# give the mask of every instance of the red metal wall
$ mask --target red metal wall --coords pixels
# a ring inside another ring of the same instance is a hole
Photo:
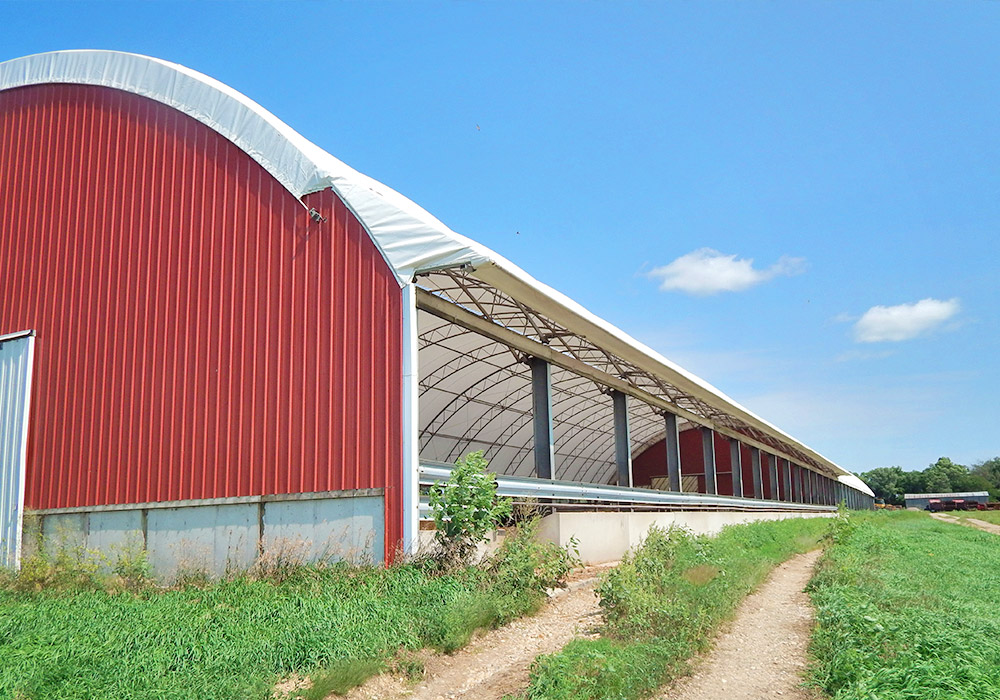
[[[387,495],[386,552],[391,555],[401,535],[401,295],[393,275],[354,216],[330,190],[305,198],[329,221],[314,223],[303,206],[256,162],[212,129],[158,102],[112,89],[92,86],[48,85],[0,91],[0,334],[29,328],[38,330],[29,448],[27,506],[41,508],[384,487]]]
[[[741,442],[740,448],[741,454],[741,473],[744,496],[748,498],[754,498],[755,496],[753,485],[753,477],[752,454],[751,447]]]

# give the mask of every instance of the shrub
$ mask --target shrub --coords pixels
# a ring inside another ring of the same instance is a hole
[[[435,540],[438,546],[438,562],[445,569],[468,564],[478,544],[486,540],[487,533],[511,513],[510,500],[496,496],[497,485],[495,476],[486,472],[487,463],[482,452],[474,452],[456,462],[456,466],[447,480],[433,485],[430,490],[429,500],[436,526]]]
[[[571,540],[570,548],[563,548],[551,542],[543,542],[536,540],[540,521],[536,516],[519,524],[514,532],[506,537],[498,550],[483,565],[487,580],[503,605],[498,611],[499,622],[503,623],[523,614],[536,610],[546,596],[546,590],[563,586],[569,571],[581,564],[575,538]]]

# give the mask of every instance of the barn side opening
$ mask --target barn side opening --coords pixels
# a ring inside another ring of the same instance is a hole
[[[478,279],[468,269],[451,269],[418,278],[419,443],[422,485],[447,477],[451,464],[469,452],[482,451],[506,496],[543,505],[547,518],[544,530],[557,542],[574,535],[599,545],[589,547],[592,562],[615,557],[634,545],[653,522],[685,524],[699,531],[712,532],[726,524],[750,519],[830,514],[844,495],[844,487],[826,465],[813,464],[792,445],[760,432],[691,395],[651,371],[599,346],[523,302]],[[796,492],[783,485],[782,476],[797,469],[810,475]]]

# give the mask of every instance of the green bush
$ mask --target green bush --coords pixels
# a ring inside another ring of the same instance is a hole
[[[436,525],[435,539],[438,545],[438,561],[446,568],[468,564],[478,544],[486,540],[489,532],[512,513],[510,501],[496,495],[497,486],[495,476],[486,472],[487,463],[482,452],[473,452],[458,461],[449,478],[430,487],[429,502]]]

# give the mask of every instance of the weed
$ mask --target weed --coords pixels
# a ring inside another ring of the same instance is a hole
[[[417,681],[423,678],[425,674],[425,666],[423,661],[414,655],[408,653],[404,653],[394,660],[391,666],[393,673],[403,677],[412,682]]]
[[[344,659],[336,661],[327,668],[318,672],[313,675],[311,685],[298,691],[295,697],[305,700],[322,700],[331,694],[342,695],[365,682],[368,678],[381,672],[385,668],[382,659],[361,659]]]

